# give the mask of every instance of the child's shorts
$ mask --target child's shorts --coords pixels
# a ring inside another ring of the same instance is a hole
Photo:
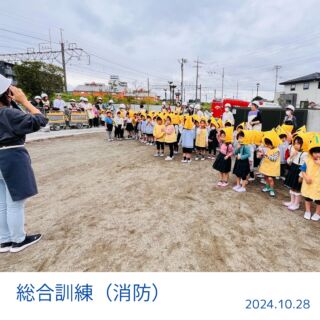
[[[153,134],[146,134],[148,138],[149,137],[153,137]]]
[[[190,153],[190,155],[193,151],[193,148],[187,148],[183,147],[183,153]]]
[[[196,148],[198,151],[202,151],[206,150],[206,147],[202,147],[196,146]]]

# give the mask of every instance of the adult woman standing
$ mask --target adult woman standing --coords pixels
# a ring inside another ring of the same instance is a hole
[[[250,130],[254,130],[261,131],[262,129],[262,119],[260,110],[258,109],[260,105],[259,102],[260,101],[252,101],[250,107],[251,105],[251,110],[248,114],[248,129]]]
[[[295,110],[294,106],[290,105],[289,104],[286,108],[286,115],[284,119],[283,124],[288,125],[292,125],[293,127],[293,132],[295,132],[297,128],[297,121],[295,115],[294,117],[294,112]]]
[[[18,252],[35,243],[41,239],[41,234],[27,235],[24,230],[24,205],[27,198],[37,194],[37,187],[29,155],[24,146],[26,134],[34,132],[45,126],[47,121],[40,111],[31,104],[21,90],[11,85],[11,81],[0,75],[0,252]],[[26,113],[11,106],[13,100],[24,106],[31,113]]]

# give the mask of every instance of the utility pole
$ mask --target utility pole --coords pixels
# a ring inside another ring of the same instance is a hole
[[[147,79],[147,93],[148,99],[147,108],[149,111],[149,103],[150,99],[149,98],[150,90],[149,77]]]
[[[64,76],[64,91],[67,92],[67,86],[66,71],[65,54],[65,49],[63,39],[62,33],[63,29],[61,28],[60,27],[60,31],[61,43],[60,41],[61,47],[61,53],[62,61],[62,65]]]
[[[281,68],[281,66],[279,65],[275,65],[274,69],[275,69],[276,72],[275,77],[275,83],[274,98],[274,103],[275,101],[277,89],[278,75],[279,68],[280,70]]]
[[[201,83],[199,87],[200,93],[199,97],[200,103],[201,105]]]
[[[199,59],[198,57],[196,61],[193,61],[197,64],[194,66],[196,69],[196,86],[195,90],[196,88],[195,95],[195,102],[197,102],[198,96],[198,86],[199,72],[199,68],[200,68],[202,67],[198,65],[203,63],[199,61]]]
[[[181,103],[183,100],[183,86],[184,70],[184,63],[187,63],[187,59],[183,58],[180,58],[182,59],[177,61],[180,63],[181,67]]]
[[[256,85],[257,89],[256,93],[258,97],[259,93],[259,89],[260,83],[257,83]]]

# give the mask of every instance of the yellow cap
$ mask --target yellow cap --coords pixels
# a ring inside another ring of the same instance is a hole
[[[305,124],[304,126],[301,127],[296,130],[296,132],[303,132],[303,133],[307,131],[306,128]]]
[[[275,129],[278,135],[278,136],[283,135],[284,135],[288,136],[288,132],[284,130],[282,126],[279,126]]]
[[[315,133],[311,140],[309,144],[308,151],[309,151],[314,148],[319,147],[320,147],[320,135],[318,132],[316,135]]]
[[[241,130],[242,133],[243,131],[244,136],[241,141],[241,144],[253,144],[254,142],[255,133],[251,130]]]
[[[219,128],[219,126],[215,118],[213,117],[211,117],[211,123],[216,127],[214,128]]]
[[[246,129],[246,122],[243,122],[239,124],[236,128],[237,129],[239,129],[240,125],[241,126],[243,131],[244,130]]]
[[[192,120],[192,116],[187,116],[185,121],[184,124],[184,128],[190,130],[194,127],[193,121]]]
[[[225,141],[227,143],[232,143],[233,141],[233,134],[234,128],[233,126],[231,127],[227,127],[222,129],[222,131],[224,131],[226,136]]]
[[[199,116],[196,114],[194,114],[193,117],[194,121],[200,122]]]
[[[277,133],[273,128],[272,130],[265,132],[265,133],[263,137],[263,142],[265,145],[265,139],[269,139],[274,147],[278,147],[282,142]]]
[[[224,126],[222,121],[220,117],[217,121],[218,127],[219,128],[223,128]]]
[[[264,137],[264,132],[255,130],[251,130],[253,137],[253,144],[257,145],[261,145],[262,143],[263,135]]]
[[[292,133],[294,126],[292,125],[286,125],[284,124],[281,126],[284,131],[290,133]]]

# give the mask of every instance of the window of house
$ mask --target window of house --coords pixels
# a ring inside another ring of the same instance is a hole
[[[296,85],[295,84],[291,84],[290,90],[293,91],[295,91]]]
[[[303,88],[304,90],[308,90],[309,88],[309,82],[307,82],[303,84]]]
[[[300,108],[308,108],[309,102],[310,101],[300,101]]]

